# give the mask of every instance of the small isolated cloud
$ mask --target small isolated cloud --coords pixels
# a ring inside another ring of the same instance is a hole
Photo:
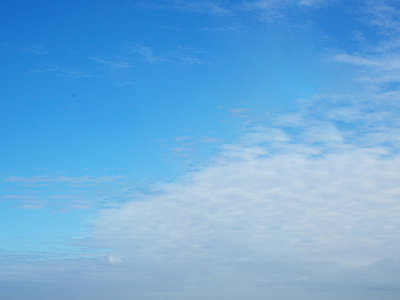
[[[100,261],[106,264],[113,265],[117,265],[122,263],[122,260],[116,256],[114,255],[108,255],[108,256],[101,258],[100,257]]]
[[[34,46],[24,47],[23,50],[26,54],[33,54],[39,56],[46,55],[50,52],[48,50],[41,46],[36,45],[32,45]]]
[[[220,143],[224,141],[223,139],[209,137],[205,137],[201,139],[198,141],[201,143]]]
[[[179,137],[174,137],[173,140],[178,143],[180,143],[191,140],[194,138],[190,136],[177,136]]]
[[[245,113],[249,111],[250,111],[250,109],[244,108],[235,108],[233,109],[228,109],[228,111],[231,115],[232,116],[236,118],[245,118],[248,116]]]
[[[44,205],[36,204],[22,204],[18,205],[18,207],[19,208],[27,210],[34,210],[43,209],[44,207]]]
[[[125,48],[128,52],[135,53],[136,53],[143,57],[146,61],[151,62],[161,61],[165,61],[167,60],[163,57],[160,57],[160,55],[154,53],[154,52],[151,48],[140,45],[135,43],[130,45],[125,46]]]
[[[190,155],[187,152],[191,151],[192,149],[188,147],[176,147],[168,149],[176,156],[184,157],[188,157]]]

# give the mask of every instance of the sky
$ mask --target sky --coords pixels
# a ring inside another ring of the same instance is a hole
[[[329,0],[268,0],[60,1],[20,1],[5,2],[0,14],[1,95],[0,112],[0,299],[80,300],[137,299],[143,300],[258,299],[284,300],[297,299],[318,300],[399,299],[400,287],[400,3],[387,0],[355,1]]]

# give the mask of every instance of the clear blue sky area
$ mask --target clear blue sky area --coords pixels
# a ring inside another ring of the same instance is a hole
[[[243,0],[85,1],[6,1],[0,12],[0,144],[0,299],[170,299],[398,299],[400,284],[400,220],[397,215],[400,208],[398,184],[400,177],[399,137],[400,63],[400,6],[396,1],[286,0]]]

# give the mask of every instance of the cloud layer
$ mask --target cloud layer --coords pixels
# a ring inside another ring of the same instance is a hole
[[[400,191],[398,184],[400,177],[400,158],[397,153],[399,132],[397,117],[399,108],[397,104],[381,101],[390,95],[383,94],[359,101],[354,97],[341,97],[333,95],[322,95],[303,103],[299,111],[283,114],[267,121],[248,122],[245,134],[234,143],[224,145],[220,152],[203,168],[188,175],[179,182],[160,184],[153,187],[156,192],[140,196],[136,195],[127,203],[101,212],[96,224],[95,240],[98,246],[112,248],[123,261],[133,263],[144,261],[161,263],[170,262],[188,267],[206,269],[211,277],[225,269],[239,277],[245,274],[257,286],[318,286],[333,289],[347,286],[393,290],[400,287],[400,278],[394,273],[382,281],[381,272],[385,265],[398,266],[400,247]],[[391,94],[391,98],[398,99],[398,94]],[[344,276],[341,272],[353,274]],[[263,270],[264,265],[272,266]]]

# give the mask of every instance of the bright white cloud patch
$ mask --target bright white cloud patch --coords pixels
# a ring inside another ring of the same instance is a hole
[[[286,285],[301,286],[310,284],[334,286],[341,285],[367,285],[364,277],[367,271],[377,287],[391,289],[400,284],[399,276],[389,275],[391,286],[380,286],[380,273],[370,272],[368,268],[378,268],[383,260],[399,260],[400,243],[400,157],[397,152],[400,133],[397,118],[400,107],[387,99],[397,100],[398,94],[384,94],[360,101],[353,98],[325,95],[304,103],[298,111],[281,115],[268,122],[249,122],[246,132],[237,142],[225,145],[219,154],[202,169],[190,174],[179,182],[156,185],[157,193],[132,198],[130,202],[102,212],[96,223],[95,239],[102,247],[113,247],[120,256],[129,261],[172,261],[178,264],[202,264],[217,273],[226,268],[238,276],[244,272],[251,272],[250,278],[261,285],[273,286]],[[332,264],[339,269],[355,272],[350,279],[333,271]],[[270,269],[262,270],[253,266],[279,263]],[[331,272],[332,277],[320,278],[322,272]],[[305,264],[300,269],[306,274],[298,273],[299,264]],[[292,271],[279,270],[285,266]]]

